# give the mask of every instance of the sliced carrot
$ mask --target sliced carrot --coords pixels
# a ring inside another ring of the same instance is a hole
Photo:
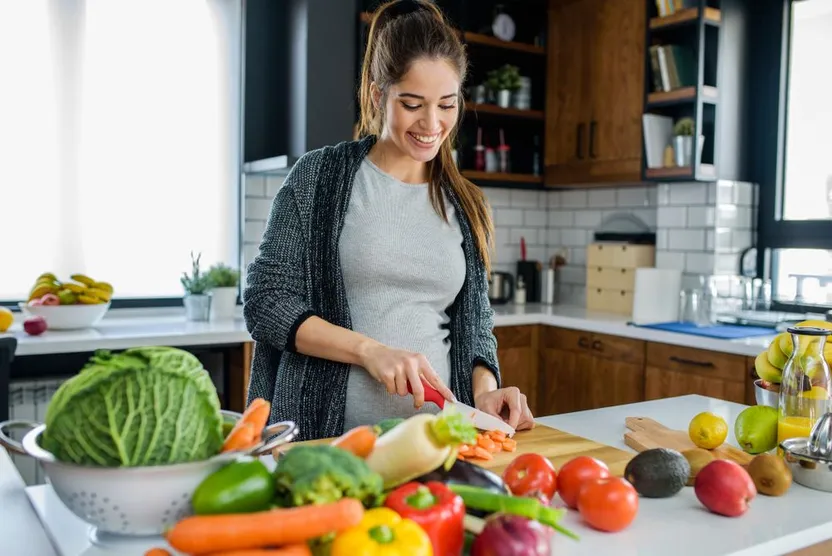
[[[490,438],[496,442],[501,442],[506,439],[506,435],[503,431],[495,430],[494,430],[489,432],[489,434]]]
[[[502,447],[505,451],[510,452],[514,452],[516,449],[516,441],[513,439],[507,438],[502,442]]]
[[[163,548],[151,548],[145,552],[144,556],[171,556],[171,553],[167,550]]]
[[[363,459],[370,455],[373,450],[377,437],[374,427],[368,425],[355,427],[343,434],[331,443],[332,445],[346,450]]]
[[[260,437],[255,431],[254,426],[250,423],[245,423],[240,426],[235,426],[226,438],[222,447],[221,452],[225,452],[239,450],[244,450],[255,445]]]
[[[358,524],[364,516],[364,508],[359,500],[352,498],[345,498],[333,503],[278,509],[252,513],[209,515],[198,515],[185,518],[176,523],[167,535],[167,541],[176,550],[194,556],[240,550],[246,550],[302,543],[332,532],[338,532]]]
[[[468,455],[473,452],[473,447],[469,445],[465,444],[460,445],[460,446],[458,450],[458,454],[463,455]]]
[[[219,552],[213,552],[208,556],[312,556],[311,549],[305,544],[297,544],[278,548],[248,549]]]
[[[493,453],[500,453],[502,450],[502,443],[498,442],[493,442],[494,448],[490,451]]]
[[[481,447],[490,452],[492,452],[494,448],[494,441],[487,437],[484,436],[478,439],[477,446]]]
[[[488,460],[494,459],[492,455],[489,451],[484,448],[480,446],[476,446],[474,449],[474,456],[481,459]]]

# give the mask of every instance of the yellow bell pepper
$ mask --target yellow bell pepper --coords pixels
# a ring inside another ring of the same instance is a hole
[[[341,532],[335,539],[331,548],[331,556],[433,556],[432,544],[427,534],[415,521],[404,519],[396,512],[388,508],[375,508],[365,512],[362,521],[356,526]]]

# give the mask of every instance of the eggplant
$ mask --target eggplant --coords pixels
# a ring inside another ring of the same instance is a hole
[[[424,483],[435,481],[448,485],[457,484],[479,487],[495,493],[509,495],[509,491],[501,477],[497,474],[475,464],[461,460],[456,460],[450,470],[446,471],[441,467],[416,479],[419,482]],[[466,508],[466,512],[471,515],[483,518],[489,514],[487,512]]]

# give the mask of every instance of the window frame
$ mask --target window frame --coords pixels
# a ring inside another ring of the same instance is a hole
[[[757,219],[757,276],[774,281],[774,270],[777,263],[775,250],[792,248],[832,250],[832,220],[782,220],[784,199],[786,150],[788,117],[788,89],[790,74],[789,58],[791,49],[793,4],[808,0],[781,0],[772,2],[763,2],[758,16],[759,32],[752,40],[759,53],[750,68],[749,77],[761,83],[757,100],[751,100],[752,122],[748,138],[757,157],[752,166],[760,188]],[[826,312],[832,306],[780,301],[772,299],[772,310],[794,312]],[[772,283],[772,291],[776,292],[776,284]]]
[[[229,210],[229,216],[236,214],[236,250],[235,257],[238,267],[241,271],[241,279],[238,283],[236,305],[242,304],[242,271],[245,258],[244,247],[245,221],[245,195],[242,176],[244,160],[246,107],[245,101],[246,49],[246,32],[247,0],[235,0],[239,2],[240,18],[237,39],[239,43],[239,58],[235,77],[238,87],[238,119],[237,123],[238,149],[234,182],[230,184],[236,189],[232,193],[235,200]],[[183,306],[184,291],[181,296],[159,297],[134,297],[124,298],[114,297],[111,301],[110,309],[160,309]],[[25,302],[25,299],[0,299],[0,307],[4,307],[16,312],[20,312],[19,304]]]

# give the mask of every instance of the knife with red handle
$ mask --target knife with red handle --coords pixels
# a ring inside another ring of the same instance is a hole
[[[487,431],[496,430],[500,430],[510,437],[515,434],[516,430],[501,419],[465,404],[458,401],[453,401],[447,400],[431,385],[423,378],[421,380],[424,390],[424,395],[425,401],[433,403],[441,409],[451,406],[471,420],[476,428]],[[408,381],[408,392],[412,394],[412,387]]]

